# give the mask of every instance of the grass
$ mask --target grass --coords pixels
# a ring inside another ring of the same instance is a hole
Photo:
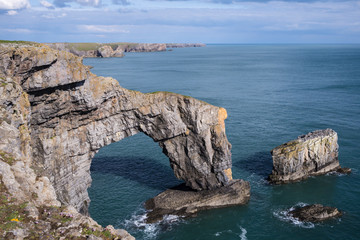
[[[15,161],[15,159],[11,154],[0,150],[0,156],[1,160],[9,164],[9,165],[13,165]]]
[[[102,44],[96,43],[66,43],[68,47],[75,50],[82,51],[97,50],[101,45]]]
[[[16,199],[10,197],[5,186],[1,181],[0,183],[0,233],[9,231],[14,229],[17,228],[20,223],[26,221],[24,220],[28,220],[26,217],[26,213],[25,209],[28,203],[26,202],[19,204],[15,203]]]
[[[105,228],[105,230],[103,231],[96,230],[92,228],[91,228],[87,225],[83,225],[82,228],[82,234],[87,235],[93,235],[97,237],[100,237],[106,240],[111,240],[116,238],[117,236],[112,235],[110,231]]]
[[[27,41],[23,41],[13,40],[15,41],[11,40],[0,40],[0,43],[6,43],[21,44],[30,44],[28,45],[38,44],[35,42]]]

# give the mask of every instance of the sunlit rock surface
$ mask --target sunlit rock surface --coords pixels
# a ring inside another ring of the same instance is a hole
[[[269,177],[270,182],[277,183],[284,183],[304,179],[310,176],[325,174],[332,171],[341,169],[339,164],[338,155],[338,135],[333,129],[326,129],[324,130],[317,130],[301,136],[296,139],[281,145],[272,150],[273,168],[272,173]]]
[[[97,151],[104,146],[140,132],[145,133],[158,143],[168,157],[175,176],[185,182],[187,186],[195,190],[209,190],[228,185],[232,181],[231,166],[231,146],[226,137],[224,120],[227,116],[226,110],[195,99],[190,97],[168,92],[158,92],[146,94],[122,88],[115,79],[94,76],[87,67],[83,65],[80,58],[64,51],[56,51],[44,45],[22,46],[6,46],[1,46],[0,70],[1,74],[12,79],[28,94],[29,105],[29,139],[32,150],[32,165],[38,175],[48,178],[57,195],[57,200],[64,204],[73,205],[78,211],[87,214],[89,201],[87,190],[91,183],[90,170],[91,160]]]

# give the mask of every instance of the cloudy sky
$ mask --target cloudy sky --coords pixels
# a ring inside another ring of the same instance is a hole
[[[262,0],[98,0],[0,0],[0,39],[15,40],[27,40],[41,42],[144,42],[193,42],[216,43],[360,43],[360,0],[278,0],[274,1]]]

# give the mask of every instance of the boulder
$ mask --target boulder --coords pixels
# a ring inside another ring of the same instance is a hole
[[[293,217],[299,219],[300,221],[307,222],[318,222],[333,218],[340,217],[342,214],[338,209],[334,207],[324,206],[320,204],[312,204],[314,205],[309,205],[302,207],[296,209],[289,212],[292,216]]]

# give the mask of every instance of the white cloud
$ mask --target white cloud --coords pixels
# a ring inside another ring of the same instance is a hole
[[[72,2],[78,3],[79,4],[83,6],[87,6],[96,7],[101,6],[101,0],[54,0],[54,2],[53,2],[55,6],[63,8],[64,7],[70,7]]]
[[[80,3],[78,4],[93,6],[99,6],[100,2],[100,0],[77,0],[76,2]]]
[[[21,34],[26,33],[31,33],[32,31],[33,30],[22,28],[15,28],[13,29],[1,29],[4,31],[15,33],[23,33]]]
[[[41,17],[49,19],[54,19],[66,17],[68,15],[65,13],[61,13],[63,14],[56,15],[52,13],[47,14],[41,15]]]
[[[0,9],[9,10],[21,9],[25,8],[29,8],[30,6],[30,4],[28,0],[0,0]]]
[[[45,7],[48,8],[54,8],[53,4],[50,3],[50,2],[43,0],[39,2],[41,3],[40,4]]]
[[[18,12],[14,10],[10,10],[6,13],[9,15],[16,15]]]
[[[130,32],[122,27],[124,26],[116,25],[80,25],[78,26],[79,30],[81,30],[86,32],[103,33],[128,33]]]

